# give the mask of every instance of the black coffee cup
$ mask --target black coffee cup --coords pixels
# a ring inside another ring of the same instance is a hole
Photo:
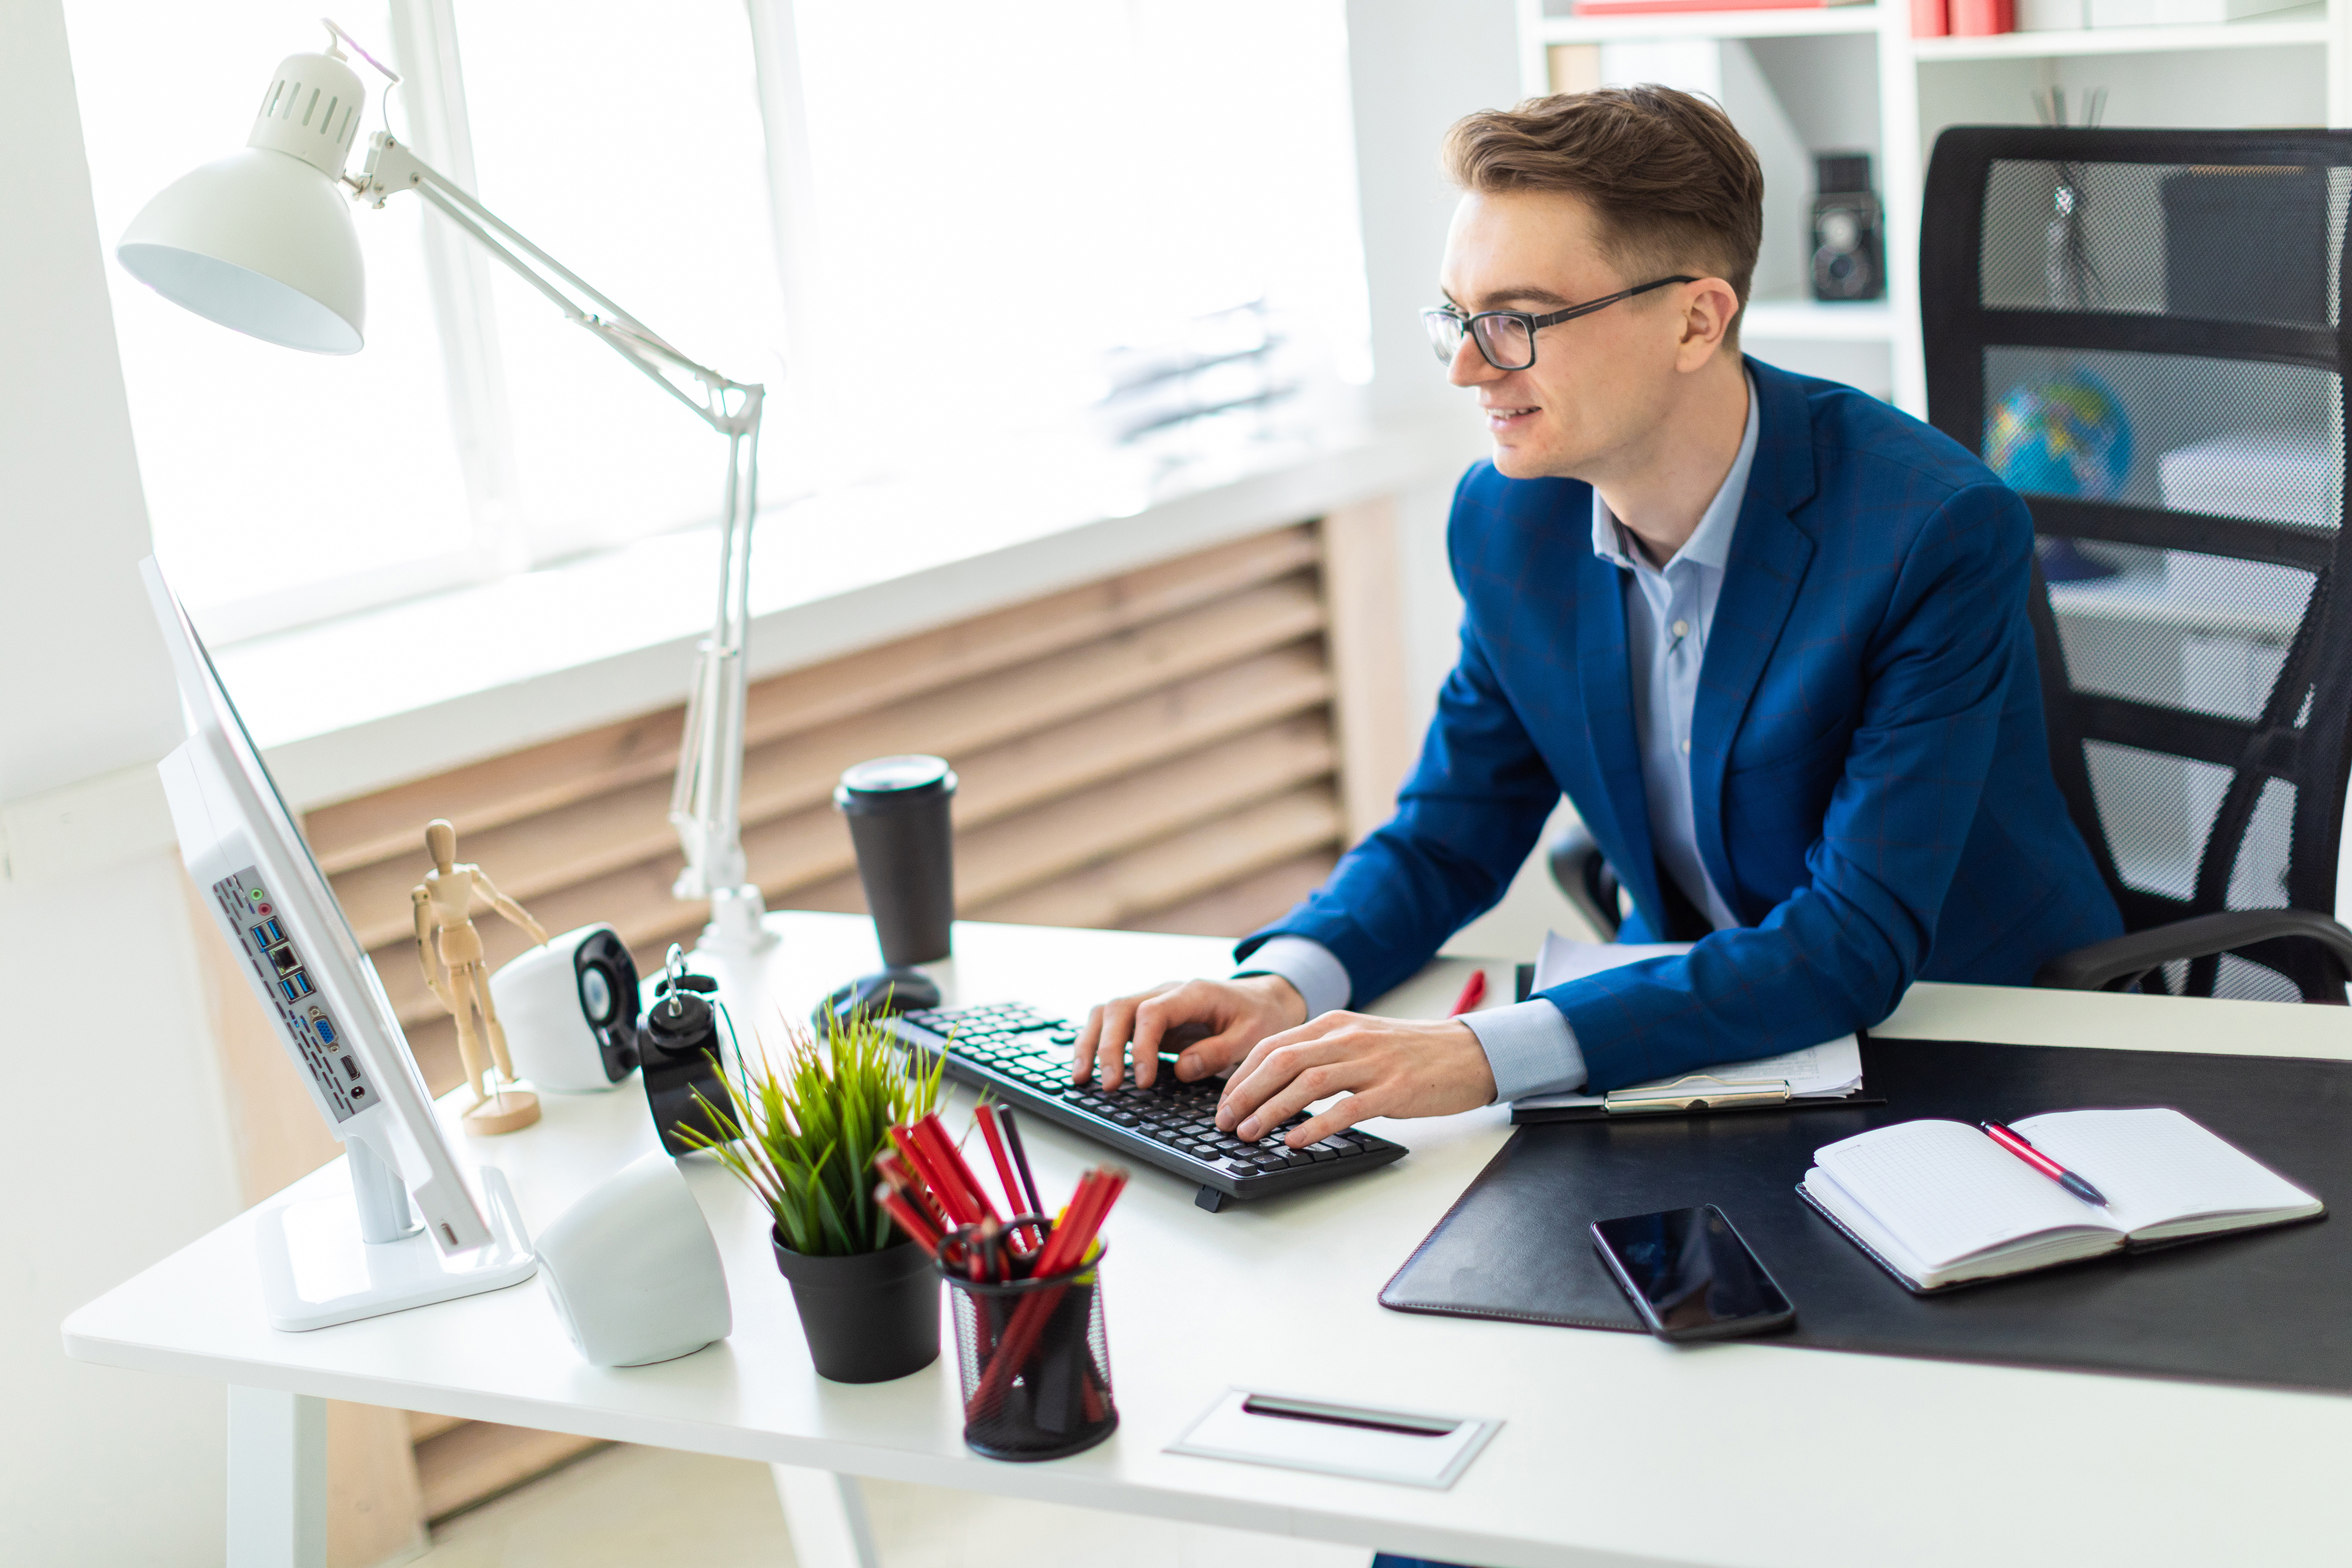
[[[878,757],[845,770],[833,799],[847,820],[867,904],[874,919],[884,963],[894,967],[936,961],[949,956],[954,905],[950,807],[958,779],[945,759],[928,755]]]

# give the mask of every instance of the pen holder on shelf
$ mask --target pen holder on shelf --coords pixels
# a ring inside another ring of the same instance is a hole
[[[1119,1420],[1112,1396],[1099,1278],[1103,1249],[1098,1244],[1082,1267],[1055,1276],[1003,1281],[972,1281],[943,1263],[940,1270],[950,1288],[968,1447],[983,1457],[1018,1462],[1044,1461],[1083,1451],[1108,1437]]]

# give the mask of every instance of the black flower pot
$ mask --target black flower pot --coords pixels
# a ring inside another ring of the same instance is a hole
[[[826,1379],[846,1383],[875,1383],[905,1376],[938,1359],[940,1329],[939,1279],[930,1256],[910,1240],[880,1251],[849,1256],[808,1256],[791,1249],[772,1228],[772,1243],[778,1267],[791,1287],[815,1370]]]

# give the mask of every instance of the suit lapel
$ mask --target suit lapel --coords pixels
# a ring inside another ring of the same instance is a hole
[[[1610,851],[1609,862],[1642,909],[1654,913],[1661,910],[1651,825],[1648,821],[1642,765],[1633,717],[1622,582],[1619,569],[1593,555],[1588,547],[1578,551],[1578,670],[1586,729],[1601,789],[1600,801],[1577,803],[1595,838]],[[1609,821],[1594,821],[1604,810]]]
[[[1812,497],[1816,486],[1810,417],[1802,393],[1787,374],[1750,360],[1760,405],[1758,444],[1710,630],[1692,719],[1692,787],[1696,842],[1710,880],[1744,921],[1728,862],[1721,813],[1728,752],[1795,601],[1815,546],[1791,516]]]

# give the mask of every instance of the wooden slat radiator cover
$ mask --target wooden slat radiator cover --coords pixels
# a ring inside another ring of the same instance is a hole
[[[745,850],[770,906],[862,911],[849,837],[829,798],[841,768],[864,758],[912,750],[945,755],[962,780],[955,806],[959,913],[969,918],[1238,935],[1276,915],[1325,875],[1346,840],[1323,527],[1310,523],[1246,538],[771,678],[750,692],[743,800]],[[461,858],[476,862],[552,931],[610,921],[649,968],[672,940],[691,944],[706,912],[670,895],[680,860],[666,813],[683,711],[672,707],[310,811],[304,831],[383,980],[436,1093],[459,1079],[453,1030],[417,973],[408,893],[427,867],[421,829],[435,815],[456,823]],[[494,967],[523,949],[523,936],[489,914],[477,919]]]

